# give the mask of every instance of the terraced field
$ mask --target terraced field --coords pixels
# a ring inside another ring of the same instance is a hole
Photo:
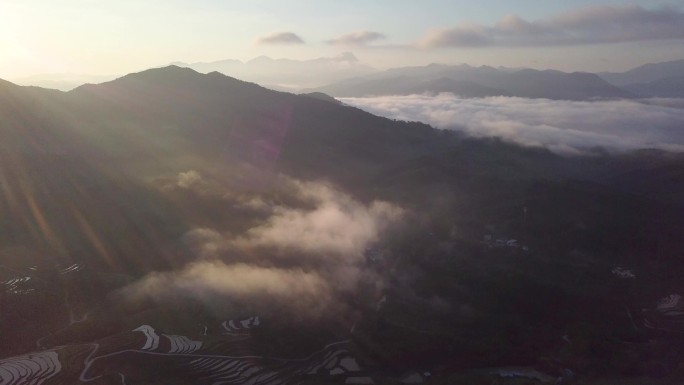
[[[0,384],[5,385],[40,385],[60,374],[62,367],[57,351],[46,351],[33,354],[31,354],[0,360]]]
[[[194,337],[161,333],[152,326],[143,325],[128,332],[91,343],[58,348],[0,360],[0,385],[44,385],[70,383],[83,383],[116,379],[124,384],[150,381],[151,378],[162,379],[165,373],[175,373],[198,384],[227,384],[274,385],[298,383],[308,376],[325,376],[342,380],[362,370],[348,347],[349,341],[334,342],[304,357],[286,358],[255,355],[227,355],[217,354],[215,349],[203,349],[208,346],[227,346],[231,343],[243,345],[238,350],[249,351],[250,337],[246,330],[259,326],[259,316],[240,321],[225,321],[225,325],[238,327],[243,338],[236,338],[235,333],[225,330],[222,336]],[[229,352],[234,349],[222,349]]]
[[[23,277],[14,278],[1,282],[0,284],[4,285],[7,293],[12,294],[27,294],[36,290],[30,286],[31,276]]]

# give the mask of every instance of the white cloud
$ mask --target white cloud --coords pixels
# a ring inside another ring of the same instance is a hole
[[[179,173],[177,177],[177,186],[183,188],[188,189],[202,182],[202,177],[197,171],[193,170],[188,171]]]
[[[373,202],[367,206],[326,184],[294,181],[293,185],[299,198],[312,205],[312,209],[303,209],[281,206],[275,207],[272,217],[261,225],[251,229],[238,242],[256,246],[270,246],[288,250],[298,250],[314,254],[335,254],[353,258],[357,258],[369,242],[375,241],[386,224],[397,219],[402,214],[400,209],[386,202]]]
[[[549,18],[532,21],[525,20],[517,15],[508,15],[492,26],[469,23],[448,28],[430,31],[417,45],[427,48],[440,47],[512,46],[542,46],[613,43],[654,40],[684,39],[684,13],[680,8],[666,7],[655,9],[647,9],[635,5],[621,6],[598,5],[585,7],[565,12]]]
[[[343,102],[379,115],[402,120],[421,121],[439,128],[461,130],[471,135],[483,137],[495,136],[525,145],[546,147],[560,153],[573,153],[582,152],[588,148],[598,146],[616,150],[629,150],[641,148],[656,148],[675,151],[684,151],[684,116],[681,111],[682,99],[650,99],[642,101],[629,100],[580,102],[576,101],[561,101],[512,97],[497,97],[465,99],[449,94],[441,94],[437,96],[419,95],[366,98],[340,98]]]
[[[470,23],[447,29],[441,29],[430,31],[423,39],[419,45],[427,48],[438,47],[475,47],[491,45],[493,42],[489,29],[480,25]]]
[[[255,301],[262,301],[264,306],[256,306],[264,310],[270,304],[287,304],[295,312],[305,312],[316,313],[328,305],[331,300],[330,287],[324,278],[316,272],[307,272],[298,268],[289,269],[259,266],[242,263],[228,264],[218,260],[206,260],[189,264],[182,270],[175,272],[151,273],[141,280],[123,290],[125,297],[147,295],[157,300],[176,300],[178,296],[202,301],[215,310],[226,305],[226,301],[231,301],[235,304],[243,304]]]
[[[256,44],[261,45],[293,45],[304,44],[304,40],[299,36],[292,32],[281,32],[277,33],[273,33],[268,35],[258,37],[256,40]]]
[[[328,41],[329,44],[336,45],[359,46],[363,46],[368,44],[374,41],[380,40],[385,38],[384,34],[378,32],[363,30],[357,31],[337,37]]]

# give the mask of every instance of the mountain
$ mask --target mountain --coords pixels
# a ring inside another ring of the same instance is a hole
[[[656,82],[663,79],[684,77],[684,60],[678,60],[665,62],[646,64],[628,71],[619,73],[604,72],[597,74],[602,78],[610,83],[619,87],[628,86],[634,84],[638,84]]]
[[[503,70],[485,66],[473,67],[466,65],[448,65],[433,64],[423,67],[411,67],[392,69],[379,73],[345,80],[314,89],[338,97],[352,97],[406,94],[425,92],[431,93],[450,92],[465,97],[504,96],[513,96],[531,98],[542,98],[566,100],[587,100],[599,98],[620,98],[633,97],[630,93],[611,85],[594,74],[584,73],[567,73],[550,70],[542,71],[529,69],[515,70]]]
[[[0,334],[0,378],[7,383],[183,383],[335,383],[354,382],[399,383],[408,373],[438,383],[499,383],[512,365],[527,367],[515,373],[545,373],[544,378],[558,377],[567,367],[587,379],[624,379],[630,376],[675,376],[684,356],[678,349],[679,317],[662,302],[677,304],[681,287],[684,215],[681,155],[654,151],[574,157],[560,156],[542,148],[523,147],[492,138],[477,139],[415,123],[390,120],[333,101],[323,95],[298,95],[274,91],[215,72],[206,74],[171,65],[127,75],[112,81],[61,92],[0,82]]]
[[[244,62],[239,60],[227,59],[209,62],[197,62],[193,63],[175,62],[170,64],[182,67],[190,68],[202,73],[218,72],[231,76],[261,84],[270,88],[288,91],[295,91],[305,88],[315,87],[335,81],[376,72],[374,68],[360,62],[356,56],[349,52],[345,52],[336,56],[319,58],[307,60],[275,59],[265,56],[261,56]],[[94,84],[113,80],[116,76],[95,75],[66,73],[53,73],[49,74],[39,74],[12,80],[17,84],[69,91],[84,84]]]
[[[124,115],[127,119],[126,128],[117,127],[117,136],[126,133],[141,139],[139,143],[121,143],[102,150],[124,161],[132,160],[132,156],[152,157],[161,155],[156,151],[166,152],[163,144],[155,143],[155,137],[164,136],[166,140],[174,140],[187,156],[194,154],[204,159],[210,156],[222,161],[258,162],[261,169],[276,167],[275,171],[284,171],[302,176],[319,167],[318,175],[358,177],[370,173],[382,164],[426,150],[421,146],[411,146],[410,142],[426,135],[432,129],[420,123],[399,123],[372,115],[355,108],[345,107],[314,98],[274,91],[215,72],[204,75],[187,68],[172,66],[129,75],[108,83],[82,86],[68,93],[66,98],[77,104],[88,116],[97,115],[91,123],[112,130]],[[263,153],[265,145],[279,151],[272,154]],[[357,153],[360,157],[350,157],[348,153]],[[151,121],[156,128],[150,129]],[[175,155],[167,152],[165,157]],[[399,135],[388,135],[392,131]],[[315,164],[308,163],[315,158]]]
[[[326,101],[337,104],[341,104],[341,102],[334,98],[328,95],[323,93],[313,92],[314,93],[310,93],[300,94],[300,95],[317,99]]]
[[[610,83],[642,97],[655,97],[678,98],[684,97],[684,60],[676,60],[667,62],[647,64],[625,72],[619,73],[612,73],[606,72],[597,74],[602,78]]]
[[[172,237],[183,231],[183,225],[176,222],[177,228],[158,227],[152,223],[171,223],[178,212],[156,196],[149,188],[116,167],[106,163],[110,160],[97,155],[99,149],[80,132],[87,123],[85,116],[74,118],[71,114],[76,113],[64,92],[30,87],[21,87],[5,82],[0,85],[0,113],[3,123],[0,130],[3,140],[0,146],[0,182],[4,199],[0,203],[3,248],[17,248],[37,257],[41,264],[65,264],[81,262],[88,258],[90,266],[117,271],[143,271],[173,264],[171,255],[163,262],[166,247],[152,233],[157,232]],[[131,257],[140,253],[148,255],[148,259],[132,261]],[[93,228],[98,228],[97,236],[88,230]]]
[[[64,91],[68,91],[87,83],[100,83],[114,79],[117,76],[111,75],[107,76],[103,75],[74,74],[70,73],[53,73],[49,74],[39,74],[21,78],[14,79],[14,82],[20,85],[35,86],[45,88],[56,89]]]
[[[254,82],[271,88],[295,91],[304,88],[315,87],[346,78],[368,74],[376,71],[375,69],[362,63],[349,51],[333,57],[324,57],[307,60],[275,59],[265,56],[261,56],[245,62],[234,60],[224,60],[212,62],[186,63],[172,63],[179,66],[190,68],[202,73],[217,72]]]
[[[663,78],[649,82],[643,83],[634,83],[623,86],[624,89],[628,90],[634,94],[647,97],[684,98],[684,76],[675,77]]]

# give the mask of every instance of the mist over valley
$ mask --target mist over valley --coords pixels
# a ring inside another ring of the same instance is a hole
[[[284,4],[188,2],[96,5],[70,1],[60,6],[9,2],[0,6],[7,19],[0,28],[0,162],[0,385],[105,384],[678,384],[684,381],[684,262],[684,96],[679,85],[684,77],[682,7],[637,1],[624,5],[548,4],[544,10],[485,0],[485,11],[459,3],[380,2],[360,8],[326,0],[295,8]],[[463,9],[466,23],[446,16]],[[53,34],[40,34],[38,21],[53,28]],[[37,26],[30,35],[22,22]],[[71,21],[57,29],[56,19]]]

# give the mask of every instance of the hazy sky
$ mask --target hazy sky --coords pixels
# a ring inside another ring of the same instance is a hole
[[[0,0],[0,78],[11,79],[39,73],[120,74],[178,61],[211,61],[229,58],[247,60],[263,54],[276,58],[308,59],[351,51],[362,61],[378,68],[427,64],[431,62],[481,64],[594,71],[605,70],[624,70],[644,63],[684,58],[684,3],[680,0],[606,0],[600,3],[589,0],[374,0],[116,0]]]

